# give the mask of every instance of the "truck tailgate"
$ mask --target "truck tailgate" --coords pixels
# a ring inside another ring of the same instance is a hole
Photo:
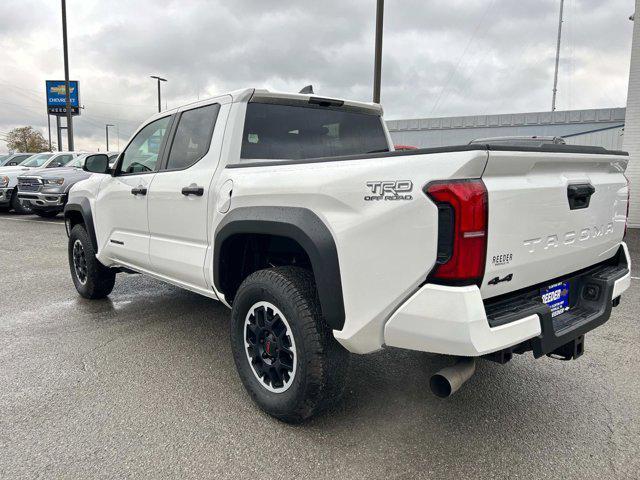
[[[624,173],[628,160],[626,156],[600,154],[490,151],[487,165],[482,177],[489,194],[487,256],[481,292],[483,298],[488,298],[552,280],[608,259],[615,255],[624,234],[627,205],[627,183]]]

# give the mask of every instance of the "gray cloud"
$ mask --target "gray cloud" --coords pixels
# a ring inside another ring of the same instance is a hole
[[[84,110],[75,122],[78,149],[103,147],[104,123],[116,123],[123,143],[139,123],[156,110],[156,90],[150,74],[160,74],[170,79],[163,87],[163,96],[170,107],[227,90],[253,86],[295,91],[311,82],[322,94],[366,100],[371,96],[375,2],[330,0],[285,2],[242,0],[232,2],[147,0],[127,1],[68,0],[71,76],[80,80]],[[386,2],[382,98],[387,118],[509,112],[548,109],[550,103],[558,4],[557,0],[522,1],[504,0],[398,0]],[[632,25],[627,18],[634,10],[633,0],[566,0],[565,40],[561,67],[559,108],[588,108],[625,105]],[[41,0],[4,0],[0,6],[0,48],[4,55],[0,75],[0,135],[15,126],[29,124],[45,129],[44,79],[62,77],[61,29],[58,3]]]

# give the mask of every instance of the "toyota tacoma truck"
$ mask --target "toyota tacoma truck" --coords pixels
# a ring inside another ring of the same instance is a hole
[[[395,151],[378,105],[316,96],[246,89],[157,114],[140,126],[110,171],[106,155],[89,155],[83,168],[97,174],[72,186],[65,209],[70,272],[77,291],[88,300],[109,296],[118,272],[138,272],[222,302],[231,309],[231,346],[239,376],[250,396],[266,412],[284,421],[299,422],[325,409],[340,397],[350,353],[364,354],[393,347],[453,356],[456,362],[432,376],[431,388],[438,396],[447,397],[472,375],[478,357],[505,364],[515,353],[574,360],[583,353],[585,334],[606,322],[630,283],[630,257],[624,241],[628,203],[627,154],[600,148],[549,144],[519,147],[487,144]]]

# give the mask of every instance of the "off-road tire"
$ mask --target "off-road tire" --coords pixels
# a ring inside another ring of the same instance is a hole
[[[239,288],[233,302],[231,334],[232,349],[236,366],[242,383],[254,401],[267,413],[285,422],[299,423],[325,410],[339,399],[342,394],[349,363],[349,354],[333,337],[332,331],[323,318],[312,272],[298,267],[276,267],[255,272],[246,278]],[[295,342],[295,354],[296,370],[290,385],[285,391],[278,393],[269,390],[256,376],[245,346],[245,320],[250,309],[258,302],[268,302],[278,308],[286,318]]]
[[[72,228],[68,245],[68,257],[71,275],[76,289],[81,296],[88,299],[99,299],[107,297],[112,291],[114,286],[116,273],[103,265],[98,261],[95,255],[95,250],[88,234],[83,224],[77,224]],[[74,248],[77,242],[81,245],[84,261],[82,270],[83,274],[78,272],[74,263]]]

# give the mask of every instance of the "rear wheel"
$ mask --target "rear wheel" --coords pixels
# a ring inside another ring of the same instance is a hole
[[[73,227],[69,238],[68,251],[69,264],[72,278],[75,286],[79,294],[83,297],[89,299],[97,299],[104,298],[110,294],[113,289],[116,275],[114,271],[104,266],[97,260],[93,246],[89,236],[83,225],[79,224]]]
[[[56,211],[52,211],[34,210],[33,213],[43,218],[54,218],[61,212]]]
[[[324,410],[341,396],[349,360],[349,354],[334,338],[331,330],[323,320],[312,272],[296,267],[279,267],[259,271],[252,274],[240,286],[233,303],[231,340],[234,358],[241,380],[254,401],[267,413],[281,420],[294,423],[303,421]]]
[[[22,203],[18,197],[17,193],[17,189],[14,189],[11,199],[11,207],[16,213],[21,214],[28,214],[32,213],[32,209],[30,207],[26,206]]]

